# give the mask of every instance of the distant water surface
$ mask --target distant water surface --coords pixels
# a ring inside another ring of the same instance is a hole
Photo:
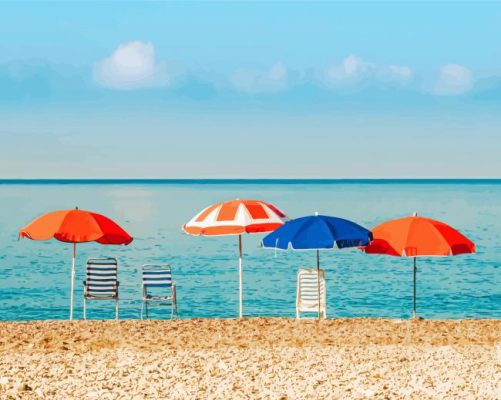
[[[81,318],[85,262],[88,257],[112,256],[119,259],[120,301],[120,318],[139,318],[141,267],[142,263],[170,263],[177,283],[180,317],[236,317],[238,306],[237,237],[189,237],[181,231],[181,226],[200,210],[213,202],[236,198],[257,198],[273,203],[293,218],[317,212],[347,218],[369,228],[387,220],[410,215],[414,212],[449,223],[471,238],[477,245],[477,254],[418,260],[418,314],[426,318],[501,318],[501,180],[477,180],[407,181],[403,180],[287,181],[280,180],[150,181],[58,181],[0,181],[0,320],[68,319],[71,257],[71,245],[52,240],[45,242],[18,240],[17,232],[25,224],[45,212],[77,206],[110,216],[135,237],[130,246],[104,246],[92,243],[78,245],[75,316]],[[327,276],[328,317],[410,317],[412,309],[412,259],[366,255],[354,249],[321,251],[321,263]],[[296,269],[315,267],[315,252],[276,252],[258,247],[263,235],[244,235],[244,313],[248,316],[295,316]],[[88,302],[89,318],[112,318],[114,309],[111,302]],[[157,308],[151,313],[160,319],[169,313],[165,308]]]

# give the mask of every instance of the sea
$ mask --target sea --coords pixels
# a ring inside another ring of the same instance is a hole
[[[476,243],[476,254],[445,257],[419,258],[417,276],[417,315],[428,319],[501,318],[501,180],[290,180],[134,180],[0,180],[0,321],[60,320],[69,319],[70,281],[72,245],[54,239],[46,241],[19,240],[18,231],[33,219],[49,211],[78,207],[103,214],[113,219],[135,238],[129,246],[106,246],[95,243],[77,244],[74,318],[83,319],[83,295],[86,259],[93,257],[116,257],[119,264],[119,298],[120,319],[140,319],[141,299],[141,272],[143,264],[170,264],[177,287],[179,318],[233,318],[238,316],[238,240],[236,236],[220,237],[193,237],[184,233],[180,227],[202,209],[213,203],[236,198],[259,199],[274,204],[292,218],[318,213],[352,220],[369,229],[388,220],[417,214],[447,222]],[[320,251],[321,267],[326,271],[327,317],[408,318],[412,316],[413,296],[413,271],[411,258],[365,254],[357,249],[333,249]],[[243,304],[245,317],[295,317],[297,269],[316,267],[316,253],[312,251],[277,251],[260,248],[262,234],[243,235]],[[87,307],[88,319],[114,319],[114,301],[89,301]],[[150,318],[170,318],[170,307],[150,307]]]

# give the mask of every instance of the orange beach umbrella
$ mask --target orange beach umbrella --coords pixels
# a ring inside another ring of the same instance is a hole
[[[94,241],[106,245],[117,245],[122,244],[127,245],[132,242],[133,238],[124,230],[112,220],[102,215],[89,211],[75,209],[50,212],[41,216],[34,220],[19,231],[19,236],[21,239],[25,237],[34,240],[48,240],[54,238],[63,242],[73,243],[73,251],[71,277],[70,310],[70,321],[73,317],[74,280],[75,276],[76,243],[90,242]]]
[[[214,204],[206,208],[193,217],[183,228],[186,233],[197,236],[203,235],[210,236],[238,235],[239,239],[239,317],[241,318],[243,314],[242,251],[242,233],[259,233],[272,231],[284,224],[287,219],[285,214],[272,204],[257,200],[243,200],[237,199]]]
[[[372,231],[373,235],[373,241],[362,249],[369,254],[384,254],[394,256],[413,257],[414,261],[414,282],[413,313],[414,319],[416,316],[416,276],[417,272],[416,261],[416,257],[441,256],[451,256],[475,252],[475,246],[473,242],[454,228],[442,222],[428,218],[420,217],[415,213],[410,217],[402,218],[389,221],[376,226]]]

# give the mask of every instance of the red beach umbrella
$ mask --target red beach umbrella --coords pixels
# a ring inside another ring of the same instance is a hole
[[[73,308],[76,248],[77,243],[91,242],[93,241],[107,245],[118,245],[122,244],[127,245],[132,242],[133,238],[124,230],[112,220],[100,214],[89,211],[81,210],[77,208],[70,210],[61,210],[47,213],[34,220],[19,231],[19,236],[21,239],[25,237],[34,240],[48,240],[54,238],[62,242],[73,243],[73,250],[71,280],[70,309],[70,320],[73,320]]]
[[[285,214],[272,204],[257,200],[243,200],[237,199],[214,204],[206,208],[200,212],[186,224],[182,227],[186,233],[197,236],[203,235],[210,236],[238,235],[239,239],[239,317],[241,318],[243,314],[242,275],[242,233],[252,233],[270,232],[281,226],[288,219]]]
[[[414,261],[414,284],[413,313],[414,319],[416,316],[416,275],[417,271],[416,258],[421,257],[452,256],[462,254],[475,253],[475,246],[473,242],[454,228],[442,222],[433,219],[421,217],[415,213],[410,217],[402,218],[388,221],[377,226],[372,230],[373,236],[373,241],[362,249],[369,254],[382,254],[394,256],[413,257]]]

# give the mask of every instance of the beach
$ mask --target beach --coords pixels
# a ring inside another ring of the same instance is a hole
[[[389,399],[407,398],[414,399],[449,398],[498,399],[501,392],[501,320],[397,320],[359,318],[322,320],[297,320],[285,318],[246,318],[242,319],[199,319],[158,321],[56,321],[0,322],[0,399],[184,399],[188,398],[213,399],[239,399],[256,398],[271,399],[366,398]]]

